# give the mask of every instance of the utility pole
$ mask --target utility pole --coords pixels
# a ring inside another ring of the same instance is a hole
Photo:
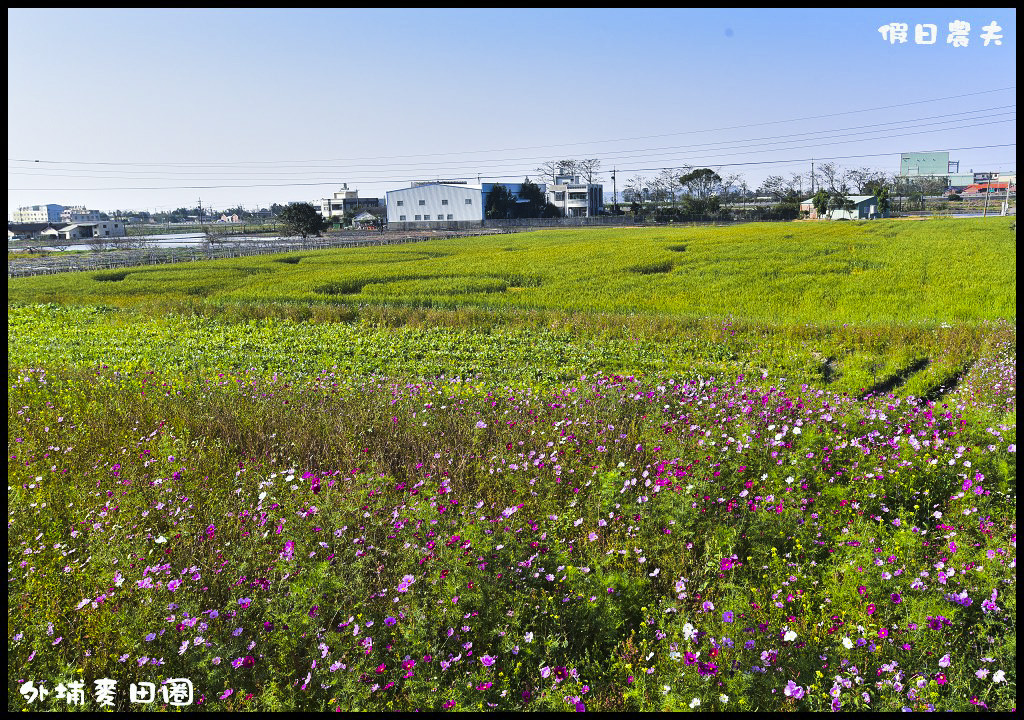
[[[983,214],[983,217],[987,217],[987,210],[989,202],[989,197],[991,193],[991,181],[985,184],[989,186],[985,188],[985,202]]]
[[[811,172],[810,176],[811,184],[811,192],[812,197],[815,193],[815,186],[814,179],[815,181],[814,168],[814,162],[812,157],[811,164]]]
[[[1004,216],[1008,215],[1009,199],[1009,194],[1010,182],[1007,178],[1007,185],[1006,192],[1002,208],[1001,215]]]
[[[615,186],[615,168],[611,168],[611,203],[615,210],[613,214],[618,215],[618,190]],[[1006,186],[1010,188],[1010,185]]]

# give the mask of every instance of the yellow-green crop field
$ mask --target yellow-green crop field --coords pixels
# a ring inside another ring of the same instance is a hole
[[[188,678],[193,708],[217,711],[336,710],[916,710],[1008,710],[1015,707],[1016,306],[1015,225],[1013,218],[758,224],[721,228],[569,229],[12,279],[8,283],[8,709],[63,709],[66,695],[85,683],[85,709],[177,709]],[[160,687],[149,700],[128,688]]]
[[[979,220],[881,221],[864,224],[765,223],[726,228],[548,230],[521,234],[442,240],[421,244],[212,261],[201,265],[145,267],[24,279],[9,285],[9,301],[127,305],[146,302],[161,305],[199,299],[211,306],[284,304],[347,305],[386,304],[405,307],[532,309],[594,313],[658,314],[686,318],[718,317],[778,324],[814,323],[819,325],[966,322],[1015,317],[1015,235],[1006,218]]]

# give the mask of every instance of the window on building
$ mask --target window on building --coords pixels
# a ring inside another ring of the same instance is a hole
[[[452,214],[448,214],[447,216],[447,220],[453,220],[453,216]]]
[[[397,201],[397,206],[402,206],[404,205],[404,201],[400,200]]]
[[[447,199],[442,199],[441,204],[443,205],[447,205],[449,204]]]
[[[420,206],[424,206],[425,204],[425,200],[419,200],[418,203]]]
[[[472,199],[470,198],[466,198],[465,200],[465,204],[467,205],[471,205],[472,203]]]
[[[430,220],[431,216],[429,215],[424,215],[423,218],[426,222],[426,220]]]
[[[416,214],[414,218],[415,221],[420,221],[421,219],[421,215]]]
[[[405,221],[406,219],[406,215],[400,215],[399,218],[400,221]]]

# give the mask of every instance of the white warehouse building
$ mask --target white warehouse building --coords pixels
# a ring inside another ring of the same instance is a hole
[[[423,229],[441,226],[448,227],[448,223],[465,226],[469,224],[479,225],[484,218],[484,201],[481,187],[464,184],[444,183],[415,184],[411,187],[386,192],[387,218],[389,227],[397,227],[407,229]]]
[[[405,229],[460,229],[468,227],[479,227],[484,221],[488,195],[498,183],[471,184],[466,181],[453,180],[426,183],[413,182],[411,187],[386,192],[386,201],[388,226],[392,228]],[[500,183],[514,195],[518,196],[523,183]],[[540,191],[545,193],[545,185],[539,184]]]

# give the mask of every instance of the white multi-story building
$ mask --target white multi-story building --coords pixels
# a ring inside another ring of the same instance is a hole
[[[358,190],[349,190],[346,182],[340,190],[332,194],[332,198],[324,198],[320,200],[322,216],[327,220],[343,217],[346,211],[380,206],[380,198],[358,198]]]
[[[562,210],[565,217],[592,217],[600,214],[603,209],[603,186],[600,184],[579,182],[579,176],[556,176],[554,184],[547,188],[546,194],[548,202]]]
[[[18,223],[58,223],[62,221],[61,214],[65,208],[61,205],[57,204],[46,204],[21,207],[13,213],[13,222]]]
[[[64,207],[60,214],[60,218],[62,222],[72,223],[77,222],[98,222],[102,220],[101,215],[99,211],[86,209],[85,206],[71,206],[69,207]]]

